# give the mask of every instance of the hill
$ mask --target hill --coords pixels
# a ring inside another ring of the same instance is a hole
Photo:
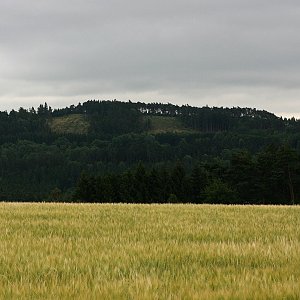
[[[237,154],[239,167],[253,170],[249,177],[263,178],[267,176],[274,181],[267,185],[280,187],[280,180],[284,183],[277,194],[287,203],[298,197],[296,188],[291,199],[290,181],[286,179],[292,177],[292,186],[298,179],[297,163],[300,149],[300,121],[293,119],[282,119],[269,112],[248,108],[228,108],[179,106],[170,104],[109,101],[89,101],[61,109],[53,109],[46,104],[41,105],[36,109],[0,112],[0,200],[38,200],[55,199],[68,200],[73,199],[81,173],[86,173],[91,180],[99,178],[111,182],[101,176],[124,176],[128,173],[134,173],[137,166],[142,163],[148,173],[153,167],[170,174],[166,177],[170,182],[176,165],[181,164],[188,179],[195,168],[200,165],[209,174],[208,181],[212,184],[215,179],[221,180],[221,188],[224,181],[229,189],[247,201],[251,201],[269,203],[271,188],[257,187],[258,183],[253,183],[259,193],[254,193],[250,198],[243,194],[244,186],[236,186],[237,179],[228,174]],[[283,152],[293,164],[293,175],[282,164]],[[263,161],[270,157],[269,170],[265,170]],[[80,199],[95,199],[84,194]],[[192,193],[189,181],[185,187]],[[120,178],[112,177],[118,182],[125,183]],[[169,183],[169,191],[177,193]],[[110,199],[122,199],[110,194]],[[164,201],[168,200],[169,194],[163,197]],[[143,186],[143,193],[149,190]],[[140,199],[148,199],[144,194]],[[111,188],[115,191],[120,189],[116,187]],[[239,157],[240,152],[245,154]]]

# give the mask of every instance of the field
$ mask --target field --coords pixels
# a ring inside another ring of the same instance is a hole
[[[0,204],[0,299],[178,299],[300,299],[300,207],[215,206],[175,205],[124,205],[60,204],[10,204]]]

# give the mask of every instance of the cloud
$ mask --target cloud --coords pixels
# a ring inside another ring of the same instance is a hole
[[[61,106],[90,98],[111,99],[115,98],[184,103],[195,105],[251,106],[268,109],[278,114],[300,115],[299,89],[300,73],[300,41],[298,37],[298,29],[300,25],[300,5],[298,1],[288,1],[270,0],[263,1],[227,0],[185,0],[143,1],[131,0],[89,1],[77,0],[71,1],[2,0],[0,6],[0,109],[9,109],[20,105],[29,107],[47,99],[56,105]]]

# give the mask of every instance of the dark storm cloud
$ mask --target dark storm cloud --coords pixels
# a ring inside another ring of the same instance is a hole
[[[52,104],[61,106],[90,98],[110,98],[187,103],[194,105],[253,106],[270,110],[280,114],[300,116],[300,50],[300,40],[298,36],[300,25],[300,1],[279,1],[275,0],[259,1],[232,0],[138,1],[112,0],[108,1],[58,0],[49,1],[41,0],[1,0],[0,5],[0,109],[6,109],[21,105],[27,107],[46,100]]]

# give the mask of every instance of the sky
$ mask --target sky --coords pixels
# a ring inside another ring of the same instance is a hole
[[[78,103],[91,99],[111,99],[182,104],[197,106],[255,107],[273,112],[280,116],[300,118],[300,0],[292,0],[121,0],[0,0],[0,110],[35,107],[44,102],[56,108]]]

